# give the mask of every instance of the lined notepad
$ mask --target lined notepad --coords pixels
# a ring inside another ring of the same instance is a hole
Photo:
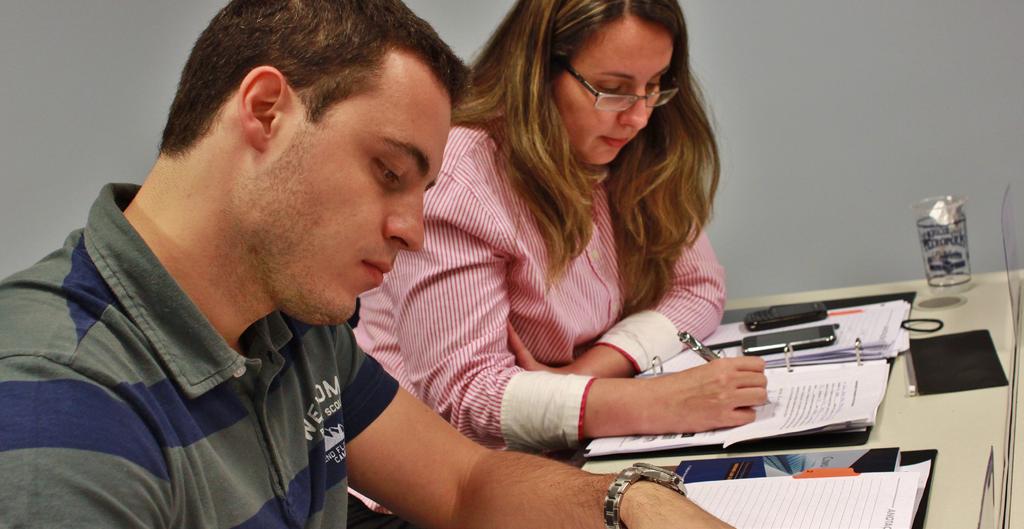
[[[847,529],[910,529],[913,520],[915,495],[918,482],[917,474],[908,472],[867,473],[851,477],[796,479],[789,477],[759,478],[695,483],[687,485],[688,497],[708,512],[739,529],[798,529],[802,528]]]

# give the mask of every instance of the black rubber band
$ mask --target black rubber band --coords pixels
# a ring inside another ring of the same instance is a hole
[[[942,320],[931,318],[913,318],[902,321],[900,325],[905,330],[925,333],[936,332],[940,330],[945,326]],[[923,326],[919,324],[926,324]]]

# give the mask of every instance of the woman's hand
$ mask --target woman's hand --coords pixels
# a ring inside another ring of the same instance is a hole
[[[565,366],[557,367],[549,366],[536,360],[532,354],[526,347],[510,322],[507,326],[508,332],[508,346],[515,356],[517,365],[527,371],[543,371],[555,373],[566,373]]]
[[[660,413],[652,414],[651,430],[659,431],[698,432],[727,427],[737,426],[751,422],[755,419],[754,407],[764,404],[767,400],[766,379],[763,359],[756,357],[716,359],[710,363],[680,372],[648,379],[651,394],[661,402]]]
[[[600,378],[630,377],[637,373],[626,357],[613,348],[603,345],[595,345],[583,353],[569,364],[558,366],[551,366],[538,361],[524,344],[512,325],[508,323],[508,348],[515,354],[517,366],[529,371],[543,371],[562,374],[573,374],[589,376]]]
[[[596,380],[591,389],[585,410],[584,435],[589,438],[621,435],[679,433],[699,432],[745,424],[755,420],[756,414],[753,408],[766,403],[767,393],[763,359],[756,357],[716,359],[707,364],[680,372],[648,378],[620,380],[608,379]]]

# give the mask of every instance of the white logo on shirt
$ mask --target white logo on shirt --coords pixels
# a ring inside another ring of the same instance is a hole
[[[314,386],[312,394],[315,402],[310,405],[304,418],[304,427],[306,440],[310,441],[314,439],[314,434],[318,432],[325,436],[323,425],[326,419],[341,410],[340,389],[339,377],[335,376],[332,383],[328,379]]]
[[[345,436],[343,425],[339,425],[326,428],[325,431],[325,450],[330,451],[337,445],[344,442]]]
[[[325,429],[325,463],[330,463],[341,464],[345,460],[347,451],[345,441],[345,435],[343,425],[338,425],[329,427]]]

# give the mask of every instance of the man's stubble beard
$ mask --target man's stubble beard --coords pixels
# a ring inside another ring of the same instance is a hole
[[[280,159],[263,173],[245,181],[238,193],[243,199],[235,202],[236,218],[244,217],[248,221],[236,223],[257,284],[269,298],[277,309],[305,323],[313,325],[336,325],[346,322],[354,312],[354,300],[337,299],[317,278],[325,274],[309,263],[316,261],[305,255],[317,247],[312,228],[315,224],[309,217],[310,208],[297,197],[308,196],[306,176],[309,146],[308,133],[302,130]]]

